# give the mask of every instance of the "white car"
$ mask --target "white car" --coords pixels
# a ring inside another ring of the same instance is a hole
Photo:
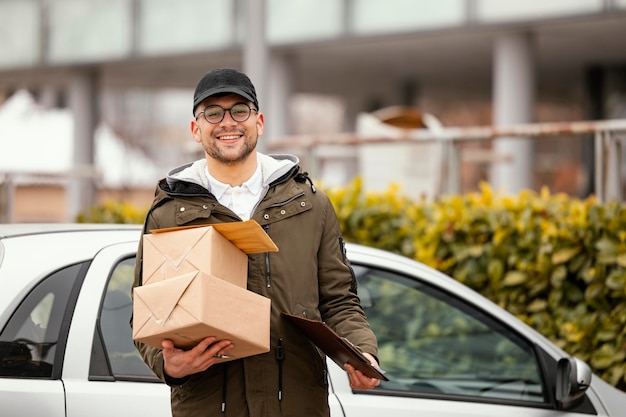
[[[389,380],[371,391],[353,391],[343,370],[332,361],[328,362],[332,416],[391,417],[418,416],[529,417],[626,416],[626,395],[593,375],[584,363],[567,355],[551,342],[491,302],[451,278],[412,260],[375,249],[349,244],[348,253],[359,281],[359,294],[372,327],[380,341],[379,361]],[[141,232],[140,226],[74,225],[0,225],[0,415],[5,416],[89,417],[108,416],[170,416],[168,387],[157,380],[142,362],[132,342],[129,321],[132,308],[130,297],[135,255]]]

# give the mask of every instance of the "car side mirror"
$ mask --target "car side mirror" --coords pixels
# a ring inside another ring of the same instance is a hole
[[[592,376],[592,372],[587,364],[578,358],[566,357],[560,359],[557,364],[556,385],[556,399],[560,409],[568,409],[577,405],[582,399],[585,392],[590,385]]]

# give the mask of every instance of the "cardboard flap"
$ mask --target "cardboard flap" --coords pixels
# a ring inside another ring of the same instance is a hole
[[[276,245],[258,223],[254,219],[241,222],[234,222],[205,225],[186,226],[151,230],[151,233],[155,234],[172,231],[188,229],[212,227],[243,252],[247,254],[267,252],[278,252],[278,248]]]
[[[176,234],[167,234],[169,235],[156,234],[150,236],[149,243],[154,251],[157,252],[168,262],[175,268],[178,268],[206,232],[206,229],[196,228],[195,230],[191,230],[183,236],[180,236]]]
[[[268,235],[256,221],[252,220],[242,222],[222,223],[212,225],[216,230],[246,254],[268,252],[278,252],[278,248]]]
[[[149,309],[150,315],[154,322],[162,326],[166,323],[182,296],[189,286],[197,274],[197,272],[193,272],[159,282],[135,288],[135,296],[143,302],[145,306]]]

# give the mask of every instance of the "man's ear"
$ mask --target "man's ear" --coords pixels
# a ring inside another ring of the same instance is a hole
[[[196,120],[192,120],[190,126],[192,135],[194,136],[194,140],[198,143],[202,143],[202,135],[200,127],[197,121]]]
[[[257,133],[259,137],[263,135],[264,129],[264,114],[259,112],[257,116],[257,122],[256,120],[257,128]]]

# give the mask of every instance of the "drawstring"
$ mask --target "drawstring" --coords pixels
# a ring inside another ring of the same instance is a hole
[[[278,400],[282,402],[282,397],[283,375],[283,371],[282,373],[284,355],[283,340],[279,338],[278,345],[276,349],[276,358],[278,362],[279,373],[278,378]]]
[[[313,182],[310,177],[309,177],[307,172],[303,173],[298,173],[294,179],[298,182],[303,183],[308,181],[310,184],[311,189],[313,193],[316,193],[316,188]]]
[[[227,378],[227,370],[228,364],[224,362],[223,367],[223,389],[222,396],[221,413],[225,413],[226,402],[226,398]]]

